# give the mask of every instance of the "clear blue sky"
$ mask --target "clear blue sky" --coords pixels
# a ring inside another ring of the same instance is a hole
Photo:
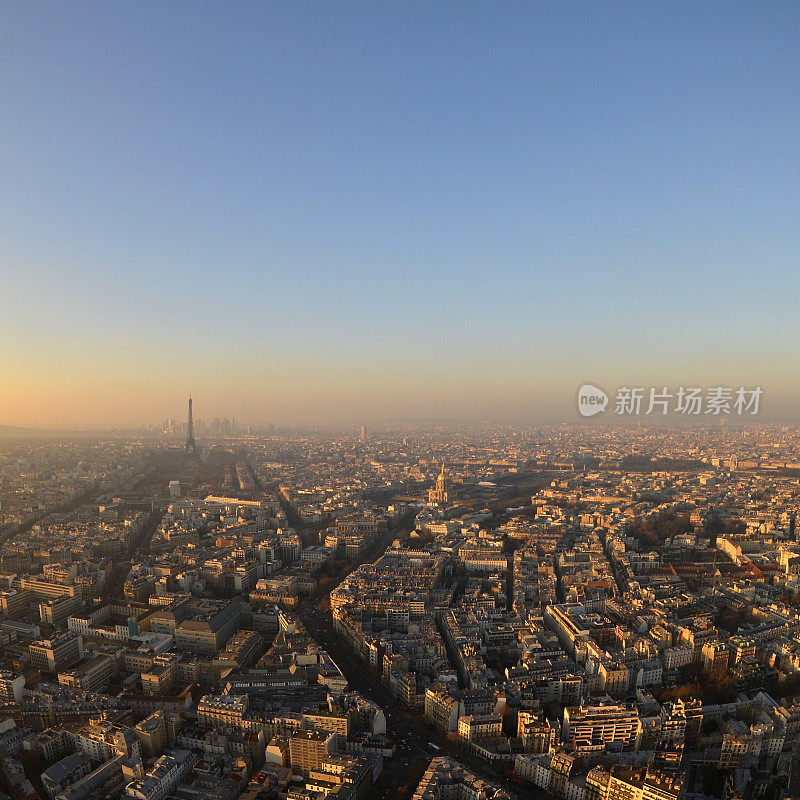
[[[0,423],[35,424],[154,420],[182,414],[186,392],[195,392],[198,416],[235,415],[246,421],[372,420],[397,414],[553,418],[571,411],[578,384],[762,384],[776,414],[797,407],[800,276],[800,4],[795,2],[193,3],[7,2],[0,10],[0,365],[5,377]]]

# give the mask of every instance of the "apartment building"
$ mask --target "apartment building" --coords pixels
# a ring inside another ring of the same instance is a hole
[[[350,732],[352,722],[350,714],[326,709],[319,709],[311,711],[303,711],[302,715],[304,726],[309,726],[316,729],[337,734],[344,737],[348,736]]]
[[[247,695],[206,695],[201,698],[198,704],[198,721],[201,726],[208,728],[214,728],[218,727],[230,729],[241,729],[243,716],[249,707],[249,701]]]
[[[95,692],[102,688],[116,672],[116,662],[114,657],[110,655],[100,654],[71,670],[59,672],[58,677],[59,683],[74,690],[84,692]]]
[[[470,742],[483,742],[494,741],[500,738],[502,734],[502,718],[496,714],[489,714],[485,715],[464,715],[459,718],[458,732],[461,739]]]
[[[227,642],[240,626],[243,603],[238,597],[226,602],[188,598],[182,598],[153,613],[150,619],[151,631],[173,635],[177,646],[182,649],[201,654],[214,655],[224,648]]]
[[[636,747],[641,733],[641,724],[635,704],[604,704],[587,706],[567,707],[563,711],[562,734],[563,741],[574,743],[575,748],[616,745],[626,747]]]
[[[32,576],[26,576],[21,579],[20,584],[22,590],[29,592],[32,597],[37,600],[46,600],[52,598],[64,596],[71,597],[81,596],[78,590],[74,585],[68,585],[56,583],[47,580],[42,577]]]
[[[29,600],[33,597],[28,591],[22,591],[11,590],[7,591],[0,591],[0,613],[4,617],[10,619],[15,618],[22,614],[27,608]]]
[[[552,724],[540,714],[520,709],[517,714],[517,735],[521,740],[526,751],[534,755],[548,753],[556,744],[559,738],[560,730],[557,724]]]
[[[460,800],[510,800],[513,796],[500,787],[476,775],[454,760],[444,757],[435,757],[431,761],[413,796],[413,800],[441,800],[446,797]]]
[[[290,758],[291,766],[300,769],[305,776],[312,770],[318,769],[326,758],[334,751],[337,735],[329,732],[305,730],[293,733],[289,740]]]
[[[81,660],[84,656],[83,645],[81,637],[70,633],[64,633],[50,638],[33,642],[29,646],[29,653],[32,666],[52,673],[57,673],[64,669],[69,667]]]
[[[463,713],[463,706],[461,702],[450,694],[442,685],[435,685],[426,689],[424,711],[425,718],[441,733],[445,736],[458,730],[459,718]]]
[[[148,769],[143,778],[133,781],[126,787],[125,796],[134,800],[162,800],[170,795],[180,783],[182,779],[194,761],[194,756],[187,750],[174,750],[169,754],[159,757],[152,766]]]
[[[2,671],[0,674],[0,699],[7,701],[17,702],[21,699],[24,692],[25,684],[25,680],[24,676],[8,671]]]
[[[587,800],[678,800],[683,790],[684,776],[680,773],[667,773],[650,769],[637,769],[618,765],[614,765],[608,770],[601,766],[596,766],[589,771],[586,780],[585,796]]]
[[[140,722],[133,728],[133,732],[139,742],[143,758],[148,759],[162,754],[168,740],[168,732],[166,714],[162,711],[157,711]]]
[[[43,623],[55,626],[62,626],[70,616],[78,612],[82,606],[82,601],[79,597],[62,596],[41,601],[38,606],[39,610],[40,620]]]

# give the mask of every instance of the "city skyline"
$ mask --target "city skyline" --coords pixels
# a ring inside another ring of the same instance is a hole
[[[800,251],[797,128],[800,10],[796,4],[578,4],[565,8],[543,4],[358,6],[213,4],[187,6],[9,5],[0,14],[0,141],[5,167],[0,178],[0,273],[2,277],[0,424],[40,427],[133,424],[174,414],[191,390],[210,411],[256,422],[353,423],[403,416],[548,422],[571,418],[579,385],[743,385],[764,387],[764,418],[791,420],[800,396],[792,376],[798,366],[795,262]]]
[[[124,798],[159,797],[258,800],[291,781],[290,796],[319,800],[431,800],[439,790],[500,800],[520,798],[705,800],[736,780],[742,797],[798,796],[797,720],[800,716],[800,532],[800,427],[659,429],[427,426],[341,431],[242,431],[223,419],[207,440],[193,441],[194,402],[186,405],[185,426],[167,419],[173,435],[142,432],[0,439],[0,704],[4,758],[0,783],[27,798]]]
[[[735,800],[800,798],[800,370],[797,264],[800,252],[800,2],[482,1],[173,0],[169,3],[9,1],[0,14],[0,800]]]

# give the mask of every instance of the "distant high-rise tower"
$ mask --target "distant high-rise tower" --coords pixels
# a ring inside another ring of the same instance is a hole
[[[367,440],[367,429],[365,425],[362,425],[360,431],[360,441],[362,442],[366,442]]]
[[[185,452],[190,455],[197,455],[199,450],[194,437],[194,432],[192,406],[192,399],[190,395],[188,405],[188,414],[187,437],[185,445]]]

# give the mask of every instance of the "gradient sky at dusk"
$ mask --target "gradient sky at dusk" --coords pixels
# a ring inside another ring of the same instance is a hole
[[[800,4],[794,2],[210,3],[95,3],[7,2],[0,9],[0,424],[27,425],[152,422],[183,414],[186,394],[195,394],[197,417],[236,416],[243,422],[370,421],[392,417],[490,417],[537,421],[571,418],[578,385],[762,385],[765,411],[792,420],[800,403],[800,78]]]

